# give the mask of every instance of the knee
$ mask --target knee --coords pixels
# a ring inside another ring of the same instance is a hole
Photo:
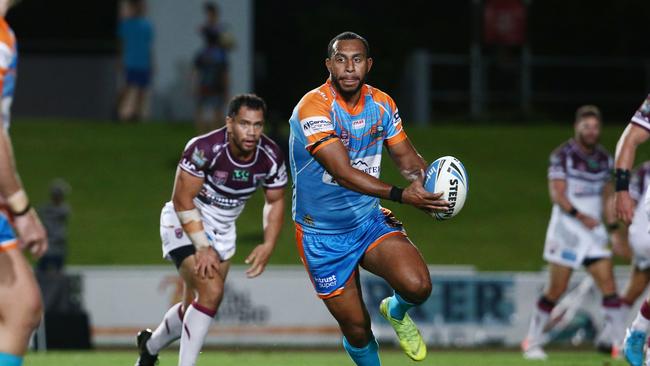
[[[429,276],[419,276],[410,278],[401,291],[398,291],[400,295],[406,300],[413,303],[418,305],[424,303],[428,299],[431,294],[432,290],[432,285],[431,280]]]
[[[216,281],[212,281],[204,286],[201,286],[198,290],[198,302],[202,305],[208,307],[212,309],[216,309],[220,302],[223,296],[223,286],[214,282]]]
[[[368,344],[372,337],[371,334],[371,330],[369,322],[348,322],[344,324],[342,323],[340,324],[342,332],[347,340],[350,344],[356,347],[363,347]]]

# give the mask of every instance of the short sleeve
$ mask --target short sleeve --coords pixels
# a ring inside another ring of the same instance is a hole
[[[566,152],[562,149],[557,149],[550,155],[548,173],[548,179],[553,180],[566,180]]]
[[[631,119],[631,123],[635,124],[649,131],[650,131],[650,95],[648,95],[645,100],[642,104],[637,110]]]
[[[395,103],[391,97],[386,95],[386,111],[388,114],[388,120],[389,122],[386,127],[387,128],[386,135],[385,143],[389,146],[396,144],[406,139],[407,135],[403,129],[402,122],[398,109]]]
[[[268,172],[261,185],[266,188],[280,188],[285,186],[288,180],[286,167],[283,154],[279,147],[274,143],[263,143],[262,148],[272,162],[271,167]]]
[[[299,124],[298,128],[302,131],[306,140],[305,147],[309,152],[313,154],[321,148],[334,141],[336,135],[333,123],[330,116],[330,106],[325,97],[317,91],[307,94],[301,101],[298,106],[298,120]]]
[[[270,171],[268,176],[265,179],[262,185],[266,188],[280,188],[286,186],[288,179],[287,174],[287,170],[284,161],[279,162],[279,164],[276,164],[274,170]]]
[[[194,176],[201,178],[205,178],[205,171],[209,163],[208,154],[210,152],[208,144],[199,138],[194,139],[189,141],[184,150],[178,166],[183,170]]]

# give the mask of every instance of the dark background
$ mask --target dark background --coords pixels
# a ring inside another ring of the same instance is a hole
[[[368,39],[375,62],[369,82],[393,95],[399,105],[405,86],[403,81],[406,60],[414,49],[422,48],[434,53],[468,55],[472,33],[472,9],[470,0],[454,1],[324,1],[306,0],[270,1],[257,0],[255,4],[255,62],[254,69],[255,91],[266,98],[277,118],[285,119],[301,96],[324,81],[327,76],[323,63],[327,44],[331,37],[345,30],[355,31]],[[532,72],[535,89],[551,95],[556,89],[577,94],[571,100],[546,102],[540,98],[534,105],[534,118],[541,119],[564,116],[574,110],[577,103],[598,103],[612,120],[625,121],[647,93],[645,63],[650,56],[648,21],[650,17],[650,2],[642,0],[587,1],[535,0],[529,7],[527,29],[528,44],[533,55],[580,57],[611,57],[621,59],[624,67],[564,68],[545,68]],[[117,0],[88,1],[76,0],[59,2],[26,0],[9,12],[8,20],[16,32],[23,54],[99,54],[116,53],[116,34]],[[431,85],[466,90],[468,83],[468,69],[459,67],[437,71]],[[435,110],[451,118],[466,118],[467,102],[460,101],[446,103],[434,102]],[[490,88],[510,90],[518,77],[517,72],[496,70],[490,80]],[[492,117],[518,121],[520,116],[511,113],[513,101],[489,103]],[[515,51],[512,61],[516,63],[519,55]]]

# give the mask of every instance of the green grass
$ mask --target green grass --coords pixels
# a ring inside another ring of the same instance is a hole
[[[185,143],[194,135],[191,125],[154,123],[137,125],[124,125],[77,121],[35,121],[15,120],[11,131],[23,180],[34,203],[44,202],[47,198],[47,188],[51,178],[62,177],[72,185],[70,201],[73,211],[69,235],[69,264],[160,264],[159,213],[164,202],[170,198],[176,164]],[[419,247],[430,264],[469,264],[483,270],[538,270],[543,264],[541,256],[545,231],[550,212],[546,175],[548,156],[551,150],[572,135],[572,125],[542,124],[521,126],[503,125],[460,125],[444,124],[425,129],[407,128],[407,132],[422,155],[430,162],[441,155],[454,155],[464,162],[470,178],[470,193],[463,212],[451,221],[437,222],[416,209],[385,202],[405,224],[411,238]],[[262,238],[261,209],[264,199],[258,191],[238,221],[238,252],[233,261],[238,264]],[[290,188],[287,192],[286,220],[272,264],[299,264],[290,215]],[[394,168],[389,158],[385,157],[382,179],[393,184],[405,184]],[[603,132],[603,142],[612,153],[622,125],[606,127]],[[642,147],[637,162],[650,157]]]
[[[285,366],[312,366],[353,365],[345,352],[341,350],[332,352],[284,351],[248,351],[244,352],[206,351],[200,356],[197,365],[239,366],[244,365]],[[416,363],[411,361],[399,351],[382,351],[381,357],[383,366],[404,365],[441,366],[496,366],[537,365],[541,362],[523,360],[519,352],[499,351],[461,350],[463,351],[431,351],[425,361]],[[88,365],[99,366],[132,365],[136,357],[135,352],[49,352],[45,354],[31,354],[26,357],[25,366],[65,366]],[[621,366],[626,365],[624,361],[617,360],[613,361],[608,357],[592,352],[551,352],[548,362],[543,362],[543,366]],[[177,354],[172,352],[163,352],[159,366],[169,366],[176,365],[177,359]]]

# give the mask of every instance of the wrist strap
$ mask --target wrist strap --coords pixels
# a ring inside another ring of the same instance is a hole
[[[629,189],[630,177],[630,170],[626,169],[616,169],[615,172],[615,181],[616,191],[628,191]]]
[[[402,201],[403,189],[396,186],[393,186],[390,191],[389,196],[390,200],[400,203],[402,203]]]
[[[576,217],[578,213],[578,210],[573,206],[571,206],[571,208],[568,212],[569,215],[573,217]]]

